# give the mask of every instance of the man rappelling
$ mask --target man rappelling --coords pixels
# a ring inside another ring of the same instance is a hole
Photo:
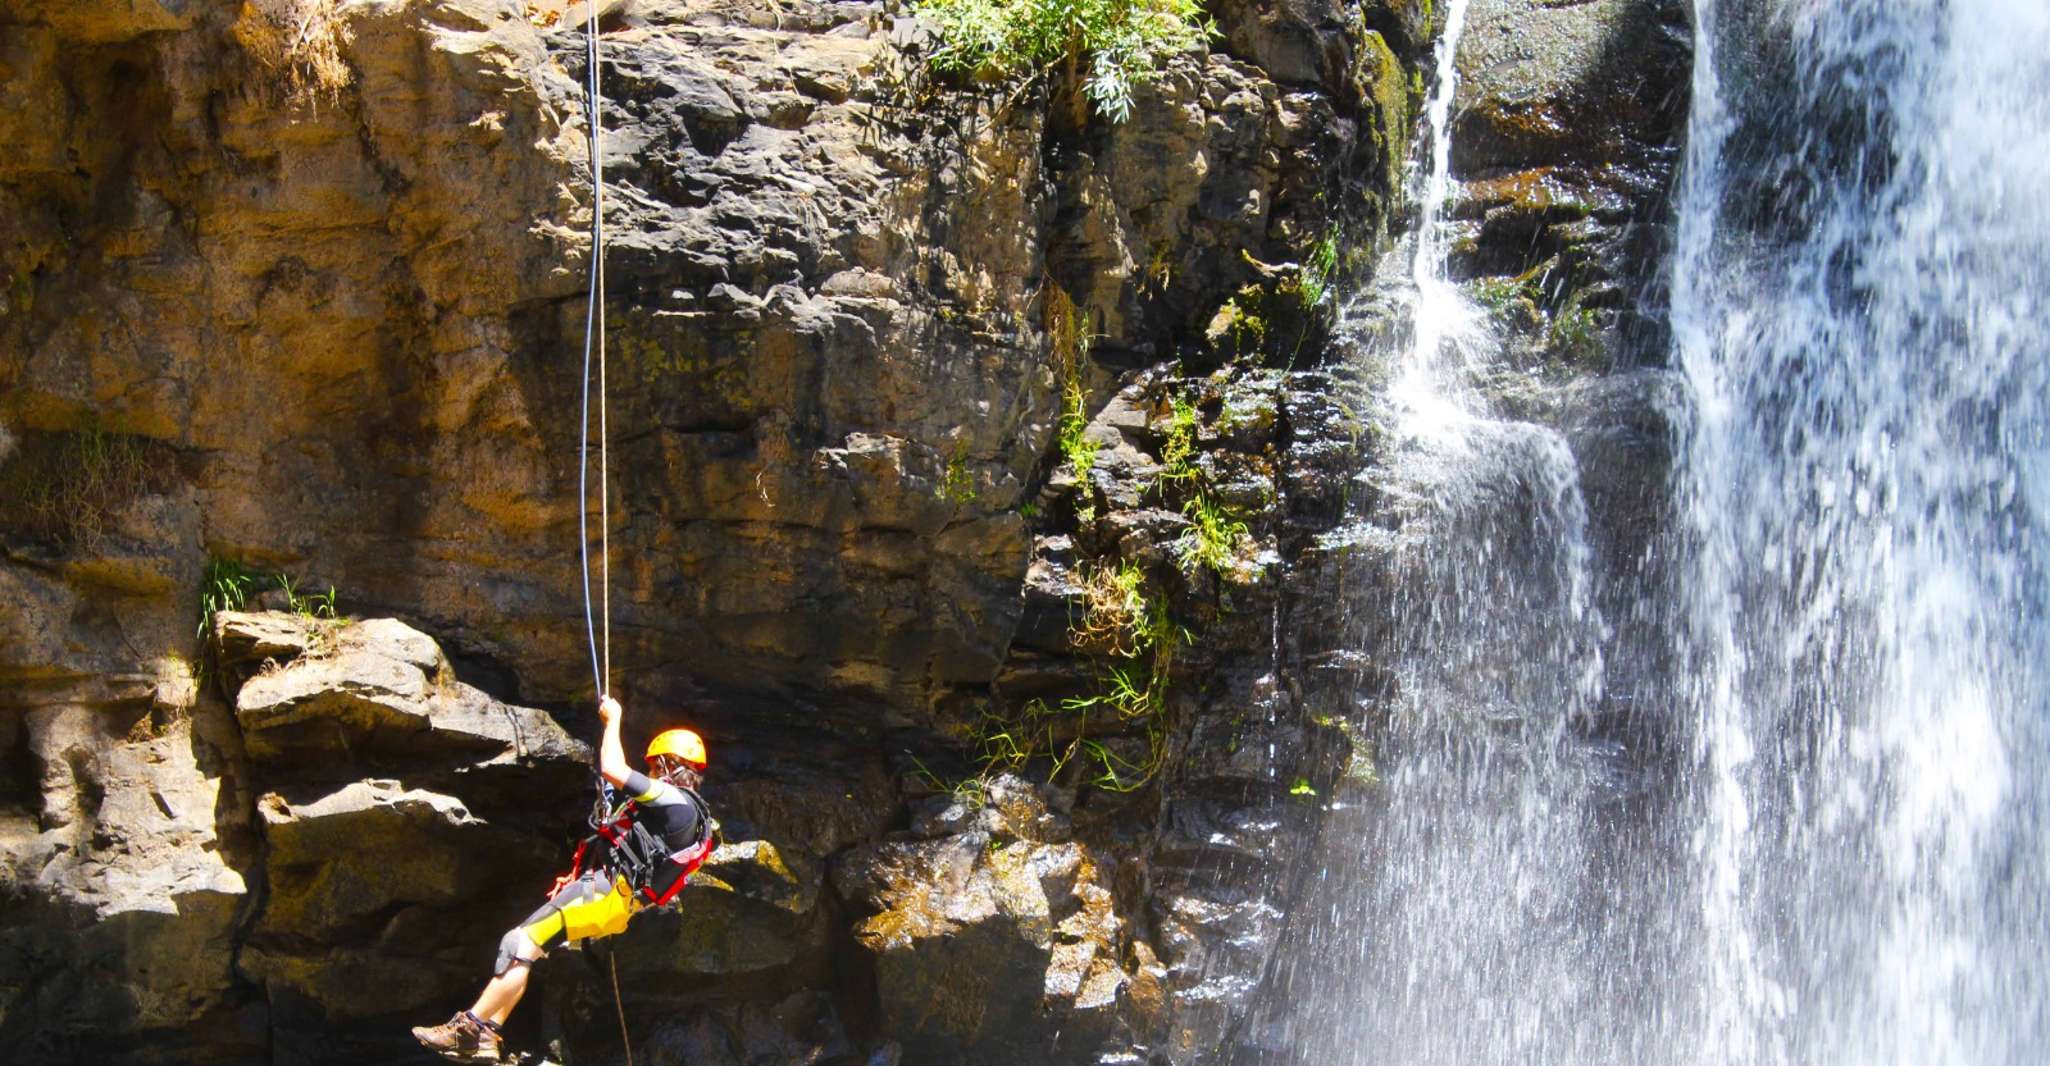
[[[532,963],[543,956],[557,939],[574,942],[623,932],[634,913],[670,902],[714,847],[714,821],[698,791],[707,765],[704,741],[691,729],[670,729],[657,735],[646,750],[647,775],[629,769],[620,738],[623,707],[608,695],[598,704],[603,726],[598,769],[605,785],[591,819],[595,832],[578,846],[569,871],[558,879],[546,903],[506,933],[499,946],[493,975],[473,1005],[439,1026],[413,1028],[413,1035],[425,1046],[451,1059],[495,1061],[502,1053],[500,1028],[525,992]]]
[[[706,767],[706,748],[697,733],[679,728],[659,733],[646,751],[647,775],[629,769],[620,740],[622,706],[608,695],[598,703],[604,730],[599,750],[600,795],[589,822],[595,832],[577,847],[569,872],[558,878],[545,904],[508,932],[500,943],[492,976],[471,1008],[457,1013],[445,1024],[411,1030],[423,1045],[454,1060],[499,1060],[502,1056],[501,1027],[525,993],[531,967],[558,939],[573,943],[623,932],[634,913],[669,903],[714,848],[715,824],[698,790]],[[590,283],[584,350],[582,415],[579,442],[579,532],[586,629],[596,692],[608,692],[610,673],[609,500],[605,390],[604,184],[602,175],[599,4],[588,6],[585,30],[591,201]],[[593,623],[588,480],[593,354],[597,368],[599,597],[601,629]],[[628,1039],[621,1011],[622,1040]]]

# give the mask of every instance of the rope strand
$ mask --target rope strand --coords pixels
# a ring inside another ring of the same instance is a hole
[[[596,693],[601,698],[609,694],[609,469],[605,368],[603,187],[602,168],[602,104],[597,4],[592,2],[587,24],[587,127],[593,192],[590,264],[583,366],[579,448],[579,539],[586,632]],[[597,358],[599,389],[600,542],[602,642],[600,625],[594,621],[589,542],[589,497],[588,484],[591,376],[594,346]]]
[[[611,975],[616,1007],[620,1024],[625,1058],[627,1066],[632,1066],[632,1050],[623,1009],[623,1001],[621,997],[617,975],[616,958],[616,951],[608,950],[607,954],[611,969]]]
[[[610,674],[609,471],[605,361],[602,130],[598,1],[591,0],[587,21],[588,120],[592,182],[592,244],[583,377],[583,416],[580,441],[579,520],[586,629],[591,652],[595,686],[600,699],[608,695]],[[590,363],[595,340],[598,367],[600,500],[600,611],[602,639],[593,633],[588,525],[588,492]],[[633,1065],[631,1041],[618,982],[615,952],[607,952],[626,1065]],[[601,798],[609,791],[602,776],[598,781]]]

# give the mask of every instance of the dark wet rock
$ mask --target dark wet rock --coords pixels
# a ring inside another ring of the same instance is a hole
[[[1463,221],[1464,235],[1454,249],[1454,270],[1480,280],[1481,300],[1545,359],[1589,370],[1661,364],[1664,344],[1657,264],[1667,243],[1668,197],[1685,123],[1691,44],[1687,10],[1671,0],[1604,0],[1562,5],[1529,0],[1483,0],[1472,5],[1461,47],[1452,168],[1462,184],[1451,216]]]
[[[1685,66],[1691,51],[1686,6],[1669,0],[1592,0],[1566,4],[1534,0],[1475,0],[1460,44],[1458,118],[1453,137],[1455,168],[1463,174],[1561,164],[1593,173],[1606,165],[1643,166],[1646,152],[1667,148],[1687,113],[1686,80],[1671,75]]]

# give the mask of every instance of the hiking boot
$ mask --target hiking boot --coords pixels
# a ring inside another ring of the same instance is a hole
[[[494,1062],[501,1058],[502,1043],[496,1028],[468,1011],[460,1011],[444,1024],[431,1027],[414,1027],[411,1032],[422,1045],[446,1057]]]

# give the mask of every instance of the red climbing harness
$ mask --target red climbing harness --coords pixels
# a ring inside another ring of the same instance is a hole
[[[594,810],[593,821],[596,831],[578,844],[569,870],[555,880],[548,893],[551,898],[582,876],[587,849],[595,842],[603,841],[606,846],[606,867],[626,878],[637,897],[648,906],[660,906],[671,902],[715,848],[715,837],[708,807],[694,789],[681,788],[695,804],[700,817],[699,839],[684,848],[669,852],[663,841],[639,822],[636,805],[631,799],[616,809],[602,813]]]

